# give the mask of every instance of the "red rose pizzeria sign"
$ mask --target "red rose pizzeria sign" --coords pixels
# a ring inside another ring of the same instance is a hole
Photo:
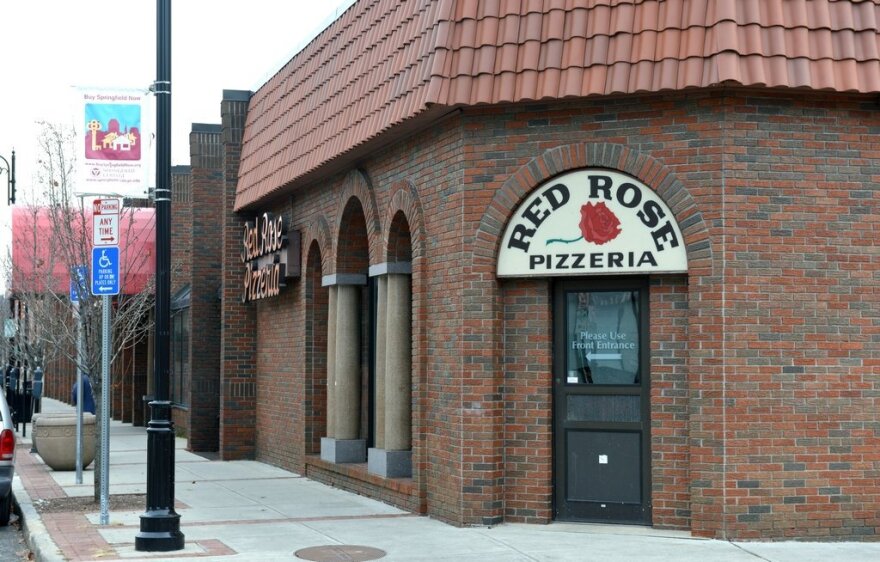
[[[687,259],[683,238],[671,211],[652,190],[637,180],[623,174],[607,170],[590,169],[570,172],[546,182],[533,191],[514,213],[505,231],[498,259],[498,276],[505,277],[687,272]]]

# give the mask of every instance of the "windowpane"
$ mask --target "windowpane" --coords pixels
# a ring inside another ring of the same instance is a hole
[[[571,394],[567,396],[566,420],[580,422],[641,422],[641,397],[637,395],[597,395]]]
[[[180,386],[179,403],[186,403],[187,389],[188,382],[191,376],[189,350],[190,328],[190,309],[187,308],[180,312],[181,324],[180,375],[179,380]]]
[[[170,370],[169,391],[171,402],[179,404],[185,404],[186,392],[186,384],[190,374],[189,349],[189,322],[190,310],[186,308],[174,312],[171,321],[171,349],[169,370]]]
[[[573,292],[566,294],[567,332],[566,336],[567,358],[567,382],[574,384],[640,384],[639,361],[639,299],[637,290],[629,291]]]
[[[171,401],[175,403],[178,402],[177,381],[180,375],[179,365],[177,360],[179,353],[180,345],[179,322],[179,313],[175,313],[172,317],[172,327],[171,339],[172,343],[171,347],[169,387],[170,397]]]

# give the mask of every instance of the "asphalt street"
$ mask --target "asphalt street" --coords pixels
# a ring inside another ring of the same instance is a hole
[[[27,561],[34,559],[29,556],[30,552],[20,528],[17,516],[13,516],[13,519],[7,527],[0,527],[0,560],[7,562]]]

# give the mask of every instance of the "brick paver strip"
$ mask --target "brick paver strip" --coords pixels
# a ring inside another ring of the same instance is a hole
[[[87,518],[85,514],[79,513],[44,513],[41,517],[46,528],[53,540],[64,555],[70,561],[119,558],[115,549],[103,539],[98,530]]]
[[[30,444],[18,444],[16,451],[16,458],[15,469],[17,474],[33,500],[66,497],[66,494],[50,475],[47,468],[37,454],[30,452]]]
[[[75,512],[60,513],[42,513],[41,518],[49,534],[68,560],[92,560],[96,558],[111,559],[116,557],[116,552],[101,536],[96,527],[92,525],[83,513]],[[16,451],[16,473],[33,501],[68,497],[62,487],[55,482],[46,466],[36,453],[31,453],[29,444],[19,444]]]

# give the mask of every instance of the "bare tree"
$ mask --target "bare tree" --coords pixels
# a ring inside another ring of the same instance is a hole
[[[102,417],[110,414],[101,410],[101,395],[112,387],[102,379],[101,335],[102,323],[101,297],[92,296],[87,284],[92,245],[92,202],[73,193],[75,149],[73,131],[66,127],[42,122],[42,134],[39,140],[40,155],[35,182],[40,190],[13,219],[13,259],[8,260],[8,284],[20,310],[18,334],[14,341],[14,354],[33,368],[59,356],[65,358],[77,366],[78,372],[89,373],[95,398],[99,436],[94,475],[96,501],[99,495],[100,467],[100,431]],[[113,298],[111,363],[128,347],[142,341],[152,327],[149,314],[154,302],[153,277],[150,262],[154,261],[155,219],[151,210],[122,207],[119,218],[120,239],[126,242],[120,248],[120,296]],[[69,285],[72,281],[78,294],[79,304],[71,302]],[[73,269],[86,266],[85,279],[78,279]],[[79,352],[77,343],[80,329],[83,335],[83,352]]]

